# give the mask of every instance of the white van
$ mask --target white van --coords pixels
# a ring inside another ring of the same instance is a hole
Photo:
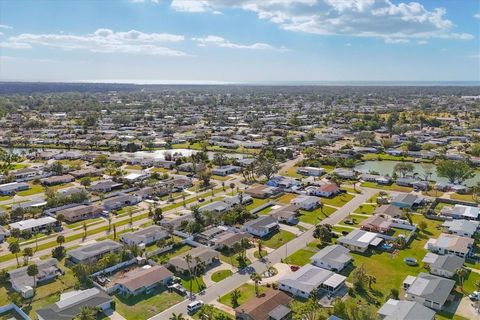
[[[195,301],[189,304],[188,303],[187,309],[188,313],[192,313],[198,310],[203,306],[204,302],[200,300],[196,301]]]

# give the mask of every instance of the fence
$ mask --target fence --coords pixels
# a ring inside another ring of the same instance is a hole
[[[19,317],[24,320],[30,320],[32,319],[16,305],[12,303],[0,307],[0,315],[3,314],[10,312],[14,312],[17,314],[11,318],[13,319],[17,319]]]

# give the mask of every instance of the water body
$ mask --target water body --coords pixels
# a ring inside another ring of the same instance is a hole
[[[392,175],[394,170],[395,165],[401,161],[366,161],[358,164],[355,168],[356,170],[367,173],[371,171],[375,171],[382,175]],[[443,182],[447,183],[448,179],[441,177],[437,177],[436,167],[434,164],[432,170],[431,180],[438,182]],[[414,173],[417,173],[422,179],[425,171],[421,163],[412,163],[414,167]],[[480,182],[480,174],[477,170],[474,178],[465,181],[466,186],[472,186],[477,184],[477,182]]]
[[[149,159],[164,160],[166,154],[179,154],[184,157],[190,157],[191,155],[199,152],[198,150],[188,149],[166,149],[162,150],[144,151],[139,151],[131,153],[125,152],[118,152],[98,151],[99,153],[110,154],[123,155],[130,158],[141,159]],[[242,159],[251,157],[251,155],[235,153],[222,153],[228,158]],[[15,154],[21,155],[28,152],[32,149],[24,148],[13,148],[11,149],[5,149]],[[65,149],[51,149],[47,148],[45,149],[35,149],[39,150],[57,152],[68,151]],[[220,152],[207,151],[207,155],[211,161],[213,159],[215,154]],[[78,151],[84,153],[91,151],[77,150],[72,149],[71,151]]]

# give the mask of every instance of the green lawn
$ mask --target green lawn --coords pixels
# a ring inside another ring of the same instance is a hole
[[[288,193],[284,194],[278,198],[277,197],[277,202],[283,204],[289,204],[292,202],[290,201],[294,199],[298,196],[295,194]]]
[[[181,278],[181,282],[184,288],[188,291],[190,291],[190,285],[192,285],[192,291],[193,293],[197,293],[201,291],[206,287],[203,279],[202,276],[197,277],[193,278],[192,279],[181,274],[177,274],[178,277]]]
[[[294,234],[284,230],[280,230],[264,238],[263,243],[266,246],[273,249],[276,249],[295,238]]]
[[[240,256],[241,258],[241,253],[232,253],[234,254],[226,253],[225,252],[220,254],[220,260],[229,264],[235,267],[242,269],[247,266],[251,264],[251,261],[246,257],[242,258],[244,259],[239,259]]]
[[[231,179],[232,177],[227,175],[227,176],[212,175],[211,178],[212,179],[220,181],[226,181]],[[229,189],[228,185],[226,185],[225,188],[226,190]]]
[[[286,170],[282,170],[281,169],[280,174],[291,177],[296,179],[305,177],[298,173],[297,172],[298,167],[294,166],[293,166],[291,167],[290,167]]]
[[[376,208],[376,206],[375,205],[367,204],[361,204],[354,212],[354,213],[367,214],[373,214]]]
[[[352,214],[351,214],[339,223],[341,225],[343,225],[355,227],[359,225],[362,221],[368,218],[368,217]],[[345,221],[348,220],[355,222],[352,224],[346,224]]]
[[[299,250],[287,257],[286,263],[292,264],[294,265],[303,266],[309,263],[310,261],[310,257],[312,257],[317,251],[314,249],[310,247],[305,247],[307,248],[301,249]]]
[[[216,318],[222,316],[222,320],[223,319],[233,320],[234,318],[235,317],[230,314],[225,312],[217,308],[213,307],[212,314],[209,315],[213,317],[210,319],[218,319]],[[200,311],[199,311],[192,315],[192,318],[196,320],[200,320]]]
[[[6,201],[14,198],[12,197],[14,196],[10,196],[6,195],[8,196],[0,196],[0,201]]]
[[[332,207],[324,205],[323,209],[319,208],[316,209],[311,211],[301,210],[300,209],[299,221],[311,224],[316,224],[321,221],[325,218],[329,216],[336,211],[336,209]]]
[[[241,305],[250,299],[254,297],[255,297],[255,289],[254,285],[248,284],[244,284],[236,289],[240,292],[240,296],[238,300],[238,304]],[[219,302],[228,306],[233,307],[231,303],[231,292],[230,292],[219,298]],[[259,292],[260,294],[265,292],[267,288],[260,286],[259,287]]]
[[[158,288],[149,294],[144,294],[128,297],[121,295],[117,295],[113,296],[114,300],[116,303],[116,311],[128,320],[145,320],[159,313],[184,300],[184,298],[175,292],[169,292],[162,288]]]
[[[212,274],[211,279],[211,280],[215,282],[219,282],[228,277],[231,275],[232,275],[232,271],[227,269],[228,270],[220,270]]]
[[[152,257],[153,259],[162,264],[167,262],[172,258],[188,251],[192,248],[191,246],[184,244],[183,244],[178,247],[171,250],[163,253],[159,255]]]
[[[258,250],[258,248],[254,253],[254,257],[257,257],[255,258],[260,259],[260,254]],[[264,257],[269,253],[265,250],[263,250],[261,251],[262,257]]]
[[[384,190],[398,191],[403,192],[411,192],[413,189],[414,188],[399,186],[396,184],[395,183],[391,185],[380,185],[374,182],[363,182],[361,185],[361,186],[366,187]]]
[[[471,202],[474,202],[473,197],[471,194],[460,194],[454,193],[450,195],[450,198],[456,200]]]
[[[341,207],[345,205],[347,203],[354,198],[354,195],[343,193],[341,194],[336,196],[332,198],[321,198],[321,202],[324,204],[336,207]]]
[[[251,210],[256,208],[270,201],[270,199],[260,199],[254,198],[252,203],[245,208],[250,211]]]
[[[44,192],[44,189],[42,185],[32,185],[31,184],[30,189],[18,192],[17,195],[22,196],[27,196],[36,194]]]

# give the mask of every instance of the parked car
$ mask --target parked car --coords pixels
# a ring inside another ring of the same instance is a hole
[[[407,265],[414,266],[418,265],[418,261],[414,258],[412,258],[408,257],[404,259],[404,261]]]
[[[290,267],[291,271],[295,272],[295,271],[299,270],[300,267],[295,265],[291,265]]]
[[[480,291],[474,291],[473,293],[469,295],[469,298],[473,301],[477,301],[480,297]]]
[[[187,294],[187,290],[180,284],[178,283],[176,283],[167,287],[170,290],[174,290],[180,294],[181,295],[185,296]]]
[[[199,198],[198,201],[199,202],[201,203],[205,201],[205,199],[203,198]]]
[[[193,313],[198,310],[203,306],[204,302],[200,300],[197,300],[187,305],[187,310],[189,314]]]

